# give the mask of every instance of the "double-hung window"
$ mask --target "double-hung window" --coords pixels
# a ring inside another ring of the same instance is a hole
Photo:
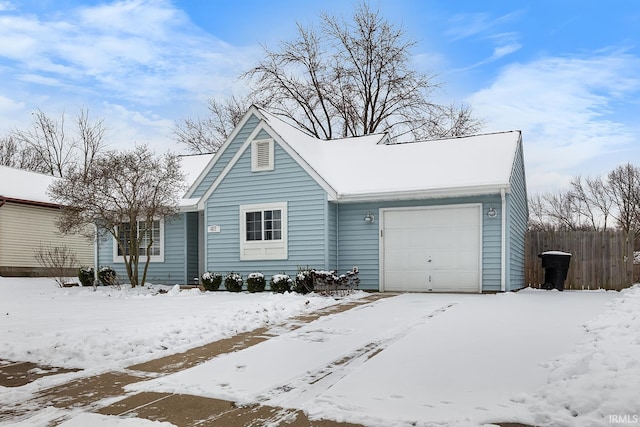
[[[271,203],[270,204],[250,205],[246,205],[240,206],[240,222],[241,226],[240,247],[240,255],[242,260],[275,259],[287,259],[287,203]]]
[[[130,243],[132,238],[139,238],[139,254],[142,260],[146,260],[146,255],[150,256],[150,262],[160,262],[164,261],[164,222],[158,219],[146,225],[144,221],[137,221],[134,225],[128,222],[120,224],[117,228],[117,232],[119,243],[114,240],[114,249],[113,254],[114,262],[123,262],[123,255],[130,256]],[[151,245],[147,252],[147,248],[151,242]]]

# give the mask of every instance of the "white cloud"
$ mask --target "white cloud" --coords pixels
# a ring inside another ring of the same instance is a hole
[[[496,60],[519,50],[522,46],[518,43],[511,43],[495,47],[492,55],[490,60]]]
[[[0,134],[9,129],[23,126],[31,118],[24,112],[37,108],[53,114],[63,111],[73,113],[82,107],[87,107],[98,117],[104,118],[114,144],[128,146],[135,142],[175,149],[172,133],[175,120],[196,116],[206,111],[206,100],[215,96],[227,96],[240,87],[237,76],[248,68],[262,52],[258,45],[245,47],[232,46],[204,31],[192,23],[187,15],[167,0],[124,0],[41,14],[27,13],[0,0],[0,39],[0,99],[0,109],[4,100],[20,99],[24,119],[14,115],[0,115]]]
[[[0,0],[0,11],[7,11],[15,9],[15,7],[12,3],[8,1],[4,1]]]
[[[454,40],[458,40],[479,35],[485,36],[503,24],[511,22],[517,19],[522,15],[523,11],[518,11],[494,18],[488,13],[478,13],[460,14],[456,15],[450,20],[448,29],[446,35]]]
[[[168,149],[172,149],[172,151],[179,151],[177,147],[170,143],[170,137],[173,130],[174,124],[173,120],[164,118],[150,111],[144,112],[129,109],[123,105],[112,103],[104,103],[99,112],[99,117],[103,117],[108,129],[108,140],[112,142],[115,148],[130,148],[137,144],[146,144],[160,151],[164,151]],[[92,115],[97,112],[92,110]]]
[[[80,89],[93,84],[112,96],[150,105],[166,102],[167,98],[191,98],[205,91],[210,96],[217,92],[225,92],[238,74],[246,69],[246,65],[257,52],[257,47],[244,49],[230,46],[194,26],[185,14],[166,1],[131,0],[80,8],[45,18],[16,13],[9,13],[0,17],[0,56],[14,62],[16,66],[33,74],[46,74],[47,79],[60,81]]]
[[[593,160],[629,146],[636,138],[630,124],[621,119],[616,119],[616,109],[619,103],[634,109],[630,104],[625,104],[627,95],[640,90],[640,79],[635,72],[640,66],[640,59],[623,52],[601,52],[595,57],[559,57],[543,58],[527,64],[513,64],[503,69],[491,86],[475,93],[468,100],[473,106],[474,110],[488,122],[490,130],[507,129],[521,129],[523,134],[530,192],[535,192],[565,185],[572,176],[583,174],[602,174],[608,171],[594,169]]]
[[[0,112],[4,113],[9,112],[21,110],[25,107],[23,102],[19,102],[12,99],[1,96],[0,97]]]

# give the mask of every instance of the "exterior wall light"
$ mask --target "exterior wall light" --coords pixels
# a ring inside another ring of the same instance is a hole
[[[375,222],[375,217],[370,211],[364,216],[364,220],[365,224],[371,224]]]
[[[495,208],[492,206],[490,206],[489,210],[487,212],[487,216],[490,218],[495,218],[497,216],[497,212]]]

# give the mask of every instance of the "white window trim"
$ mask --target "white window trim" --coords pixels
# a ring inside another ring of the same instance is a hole
[[[165,247],[164,240],[164,219],[160,218],[159,220],[160,224],[160,255],[152,256],[150,258],[150,262],[155,263],[160,262],[164,262]],[[113,263],[124,263],[124,255],[118,255],[118,243],[116,239],[112,237],[113,246],[112,250],[113,254]],[[147,255],[139,257],[142,262],[146,262]]]
[[[283,260],[288,258],[287,202],[282,202],[278,203],[255,204],[245,205],[241,205],[239,211],[240,235],[240,260]],[[281,240],[273,240],[247,241],[246,236],[246,213],[251,212],[263,211],[267,210],[281,210]]]
[[[256,139],[251,142],[251,158],[252,162],[251,167],[252,172],[270,171],[274,170],[274,139]],[[258,164],[258,146],[262,144],[268,144],[268,164],[262,166]]]

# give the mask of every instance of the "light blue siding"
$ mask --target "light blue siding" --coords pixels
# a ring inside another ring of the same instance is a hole
[[[345,203],[339,205],[338,226],[339,243],[338,248],[339,259],[338,270],[342,272],[356,266],[360,267],[361,289],[378,290],[380,282],[379,271],[380,254],[379,249],[379,210],[384,208],[433,206],[475,203],[482,203],[484,213],[492,206],[496,209],[498,215],[494,218],[489,218],[483,214],[482,218],[482,291],[500,291],[501,255],[500,249],[501,235],[501,198],[499,194],[479,197],[444,198],[440,199],[359,203]],[[373,225],[364,223],[363,218],[369,211],[376,216],[376,221]]]
[[[210,187],[215,179],[225,167],[241,146],[246,140],[250,133],[255,129],[259,122],[259,119],[254,115],[252,115],[236,135],[229,145],[221,152],[216,153],[214,166],[210,169],[205,177],[198,185],[191,197],[202,197]]]
[[[525,262],[524,257],[525,239],[528,222],[528,203],[523,155],[523,150],[522,141],[520,140],[518,147],[511,177],[511,193],[507,195],[507,208],[508,212],[507,221],[507,238],[508,242],[507,249],[507,290],[514,290],[522,288],[526,286],[525,279]]]
[[[503,215],[501,194],[490,195],[483,198],[483,230],[482,249],[483,253],[482,290],[486,292],[501,290],[502,258],[501,245],[502,247],[502,221]],[[496,209],[497,214],[493,219],[485,215],[490,208]]]
[[[207,270],[223,273],[234,271],[246,277],[249,273],[260,271],[269,279],[271,275],[284,272],[294,277],[299,267],[308,267],[326,269],[331,267],[329,260],[329,242],[327,238],[328,211],[325,191],[275,142],[274,153],[275,167],[273,171],[251,172],[251,149],[249,145],[237,162],[206,202],[205,221],[207,225],[220,225],[220,233],[207,233],[206,256]],[[240,261],[239,213],[240,205],[249,204],[287,202],[288,240],[288,260]],[[261,133],[257,138],[263,138],[269,136]]]
[[[187,278],[186,266],[185,233],[187,219],[185,214],[181,214],[175,218],[165,221],[164,230],[164,262],[154,262],[150,263],[147,275],[147,282],[154,284],[184,284]],[[113,246],[115,242],[112,237],[109,235],[101,239],[99,250],[99,266],[110,266],[116,270],[118,276],[123,283],[128,283],[128,278],[125,267],[124,262],[114,262],[113,255]],[[142,278],[144,266],[143,260],[141,260],[139,268],[139,277]],[[192,284],[192,279],[187,282]]]
[[[327,203],[328,233],[327,237],[328,247],[328,265],[327,269],[336,271],[338,263],[338,215],[339,205],[332,203]]]

